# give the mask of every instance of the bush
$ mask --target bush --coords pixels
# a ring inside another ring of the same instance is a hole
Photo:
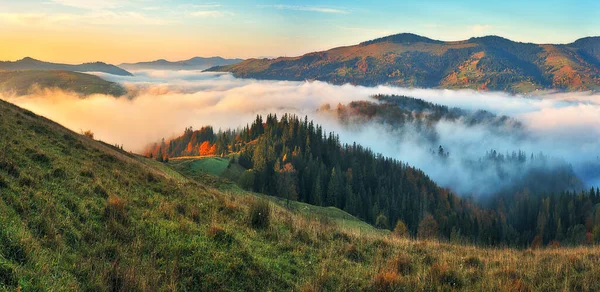
[[[20,179],[19,180],[19,185],[23,187],[31,187],[35,185],[35,181],[34,180],[31,176],[26,174],[27,175],[21,175]]]
[[[398,256],[394,257],[390,262],[390,268],[394,271],[402,275],[408,275],[413,271],[413,267],[411,258],[408,256],[404,254],[398,254]]]
[[[398,220],[396,225],[393,231],[393,234],[398,237],[404,238],[409,236],[409,233],[407,228],[403,221],[399,220]]]
[[[447,285],[454,289],[460,289],[464,285],[464,281],[460,274],[456,270],[450,269],[447,265],[443,264],[436,263],[432,265],[430,273],[434,280],[438,283],[442,285]]]
[[[241,188],[249,191],[253,190],[255,181],[255,176],[254,171],[250,170],[248,170],[243,172],[239,179],[238,183]]]
[[[18,283],[18,280],[15,274],[13,269],[9,265],[4,263],[0,261],[0,288],[4,287],[5,288],[16,288]]]
[[[372,285],[373,291],[395,291],[400,289],[401,283],[401,276],[395,272],[391,271],[384,271],[375,275],[373,279]]]
[[[18,167],[16,166],[14,162],[8,161],[0,161],[0,170],[4,170],[5,171],[11,176],[15,178],[18,178],[20,175],[20,171]]]
[[[418,230],[418,238],[421,239],[429,239],[436,238],[438,235],[438,226],[437,222],[432,215],[428,215],[423,218],[423,220],[419,223]]]
[[[94,178],[94,173],[89,169],[85,169],[80,171],[80,176],[90,178]]]
[[[213,224],[209,227],[208,233],[209,237],[218,242],[222,244],[228,245],[232,244],[234,240],[233,236],[228,233],[221,227],[217,225]]]
[[[85,131],[81,131],[81,133],[82,135],[87,137],[91,139],[94,139],[94,134],[91,130],[87,130]]]
[[[355,244],[347,244],[344,249],[344,254],[346,258],[352,261],[357,262],[362,262],[365,258],[364,254],[359,250]]]
[[[8,188],[8,182],[5,180],[3,176],[0,176],[0,189],[4,188]]]
[[[388,219],[385,215],[381,214],[379,214],[376,219],[375,227],[382,229],[387,229],[389,228]]]
[[[104,215],[106,219],[113,220],[120,223],[124,225],[128,223],[128,218],[126,210],[125,202],[126,201],[116,196],[110,196],[108,200],[107,205],[105,209]]]
[[[471,256],[465,260],[465,265],[469,266],[470,267],[480,269],[484,267],[484,265],[482,261],[477,257],[475,256]]]
[[[269,202],[265,200],[260,199],[253,202],[250,206],[249,219],[251,227],[258,229],[264,229],[268,228],[270,224],[271,214],[271,208]]]

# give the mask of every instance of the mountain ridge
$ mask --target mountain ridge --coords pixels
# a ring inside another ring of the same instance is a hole
[[[151,61],[132,63],[123,63],[118,66],[131,70],[150,69],[182,70],[201,70],[216,66],[230,65],[238,63],[243,61],[243,59],[235,58],[237,59],[228,59],[218,56],[211,57],[194,57],[186,60],[174,61],[169,61],[165,59],[160,59]]]
[[[91,62],[73,65],[71,64],[67,64],[47,62],[28,57],[24,58],[13,62],[11,61],[0,61],[0,70],[14,71],[23,70],[47,70],[62,71],[85,72],[100,72],[122,76],[134,76],[129,72],[116,66],[102,62]]]
[[[40,90],[53,89],[58,89],[69,92],[72,92],[84,97],[94,94],[104,94],[119,97],[125,95],[128,91],[120,84],[105,80],[95,75],[77,72],[56,70],[19,70],[15,71],[0,71],[0,92],[9,95],[21,96],[36,93]]]
[[[319,80],[337,84],[347,83],[366,86],[388,85],[405,87],[488,90],[498,90],[516,93],[525,93],[541,90],[577,91],[600,90],[600,37],[592,37],[582,38],[568,44],[540,44],[517,42],[498,36],[473,37],[462,41],[440,41],[409,33],[404,33],[384,37],[349,46],[339,47],[294,57],[281,57],[274,59],[249,59],[237,64],[210,68],[206,71],[232,72],[236,77],[263,79],[288,80]]]

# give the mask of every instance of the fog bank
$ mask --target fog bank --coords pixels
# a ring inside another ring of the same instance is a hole
[[[26,96],[0,96],[3,99],[51,119],[75,131],[92,129],[96,138],[112,144],[123,144],[125,149],[136,152],[140,151],[149,143],[181,134],[186,127],[198,128],[209,124],[216,128],[237,128],[251,122],[257,114],[290,113],[308,117],[323,125],[326,130],[337,132],[344,143],[357,142],[385,155],[399,159],[422,169],[441,185],[451,187],[461,193],[478,193],[497,184],[484,174],[477,177],[466,175],[459,160],[484,156],[492,148],[501,153],[522,150],[531,153],[543,152],[548,155],[559,157],[573,164],[576,170],[597,159],[600,154],[600,95],[588,93],[545,93],[535,96],[515,96],[498,92],[479,92],[464,90],[411,89],[382,86],[370,88],[350,85],[336,86],[321,82],[262,81],[235,78],[227,73],[203,73],[196,71],[137,71],[133,77],[122,77],[104,74],[97,75],[109,80],[123,83],[131,93],[131,98],[115,98],[111,96],[97,95],[81,98],[75,94],[54,90],[39,92]],[[351,127],[344,126],[334,117],[315,112],[325,103],[333,107],[358,100],[367,100],[373,94],[391,94],[411,96],[435,103],[472,110],[483,109],[497,114],[510,116],[523,122],[527,138],[509,134],[500,136],[484,126],[468,127],[458,122],[440,122],[435,126],[440,142],[455,161],[441,165],[432,159],[429,145],[424,145],[418,133],[397,135],[393,129],[375,123]],[[600,184],[598,177],[585,177],[587,184]]]

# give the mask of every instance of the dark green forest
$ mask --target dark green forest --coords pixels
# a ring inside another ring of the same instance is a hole
[[[531,193],[526,186],[518,191],[502,193],[488,199],[485,204],[473,198],[457,196],[449,190],[439,187],[423,172],[400,161],[385,157],[357,144],[342,144],[336,134],[327,132],[320,126],[305,118],[289,115],[279,118],[275,115],[268,115],[264,121],[262,116],[258,116],[253,123],[241,129],[215,132],[210,126],[194,131],[189,127],[181,137],[153,145],[147,155],[163,160],[173,157],[190,155],[190,149],[198,149],[205,141],[213,145],[216,150],[214,154],[224,156],[235,152],[231,163],[237,163],[247,169],[237,183],[245,189],[320,206],[336,206],[380,228],[394,229],[398,224],[405,224],[413,237],[438,237],[445,240],[491,245],[503,245],[520,246],[558,244],[572,245],[600,242],[600,192],[597,188],[586,191],[562,191]],[[521,152],[507,156],[491,151],[485,159],[495,161],[507,161],[523,163],[529,159],[544,159],[543,155],[535,156]]]

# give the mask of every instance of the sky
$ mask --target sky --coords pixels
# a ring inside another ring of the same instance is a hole
[[[162,59],[181,60],[197,56],[219,56],[237,58],[295,56],[339,46],[355,44],[366,40],[397,33],[410,32],[441,40],[463,40],[474,36],[498,35],[517,41],[540,43],[568,43],[582,37],[600,35],[600,19],[596,16],[600,8],[600,1],[593,0],[499,1],[445,1],[441,0],[425,1],[374,0],[368,1],[347,0],[303,1],[256,1],[234,0],[226,1],[146,0],[0,0],[0,60],[16,60],[27,56],[48,61],[71,63],[102,61],[114,64]]]

